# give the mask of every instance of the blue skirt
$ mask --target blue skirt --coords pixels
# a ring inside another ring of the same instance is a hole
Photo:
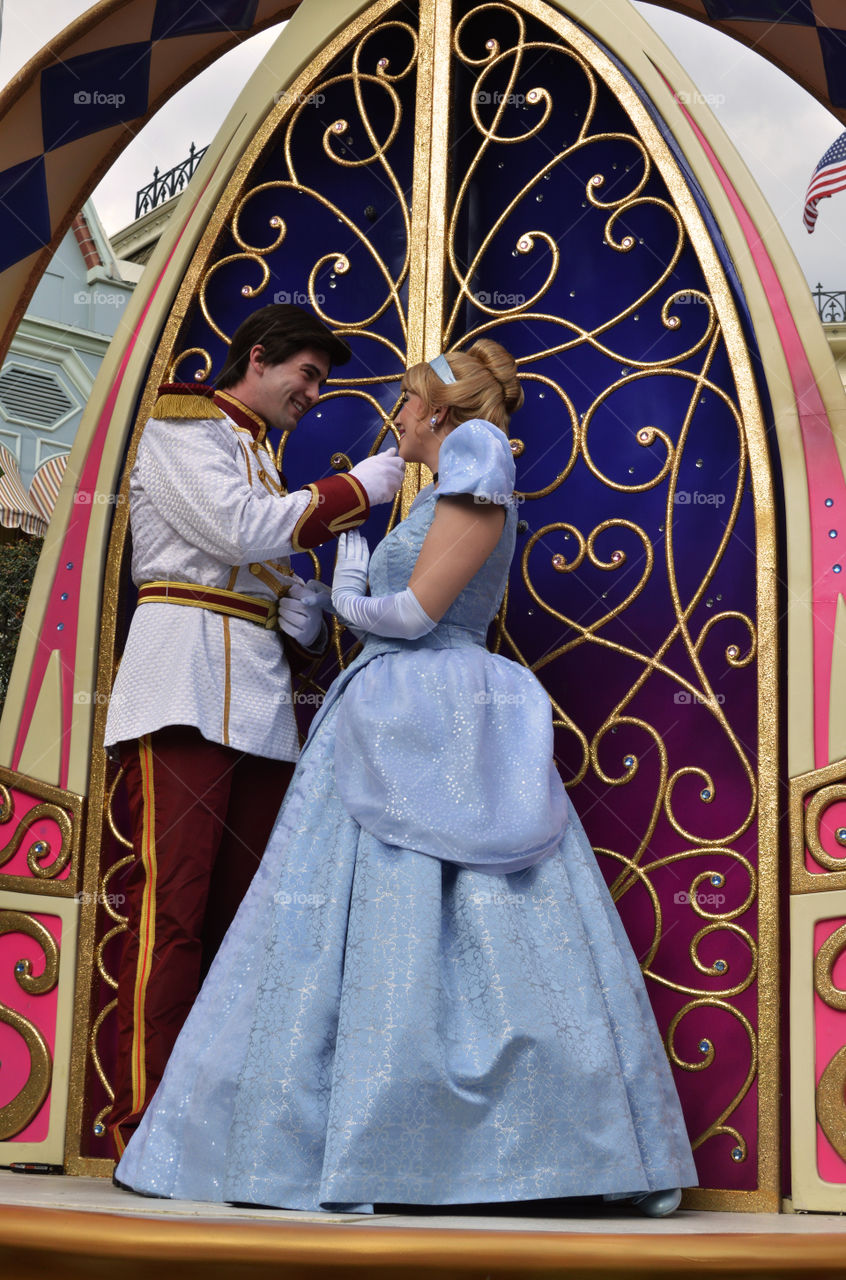
[[[437,1205],[515,1201],[650,1190],[695,1184],[696,1174],[675,1088],[638,965],[578,818],[572,810],[558,850],[534,867],[500,876],[465,869],[421,853],[383,844],[349,817],[337,794],[334,765],[336,703],[325,715],[302,758],[261,865],[173,1051],[164,1079],[116,1171],[120,1180],[138,1190],[167,1197],[252,1203],[304,1210],[348,1208],[367,1213],[375,1203]]]

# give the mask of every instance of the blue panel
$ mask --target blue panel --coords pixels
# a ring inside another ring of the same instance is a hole
[[[839,107],[846,106],[846,31],[820,28],[818,34],[823,56],[831,104]]]
[[[43,155],[11,167],[0,173],[0,272],[4,270],[50,242],[51,230]]]
[[[41,86],[42,126],[45,151],[51,151],[70,142],[124,122],[132,121],[145,114],[148,106],[149,70],[151,47],[147,41],[96,51],[71,58],[49,68],[42,73]]]
[[[814,26],[816,22],[811,5],[810,0],[704,0],[706,10],[711,20],[746,20]]]
[[[158,0],[156,7],[152,31],[152,39],[156,40],[192,34],[250,30],[253,25],[259,0],[187,0]]]

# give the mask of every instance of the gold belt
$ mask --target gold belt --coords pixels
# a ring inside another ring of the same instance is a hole
[[[263,601],[256,597],[221,588],[209,587],[170,581],[155,581],[142,584],[138,593],[138,603],[164,603],[203,608],[221,614],[251,621],[269,630],[277,626],[277,601]]]

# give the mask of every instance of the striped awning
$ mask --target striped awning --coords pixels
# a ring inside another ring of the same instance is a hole
[[[9,528],[20,528],[23,532],[40,536],[44,535],[48,522],[33,505],[23,485],[15,456],[4,446],[0,444],[0,469],[3,473],[0,479],[0,525]]]
[[[47,523],[51,518],[67,464],[68,454],[62,454],[47,459],[37,468],[29,489],[29,503]]]

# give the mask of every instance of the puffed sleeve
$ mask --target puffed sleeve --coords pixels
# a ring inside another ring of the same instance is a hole
[[[515,479],[515,464],[506,434],[484,419],[471,419],[461,424],[446,437],[439,451],[437,497],[465,494],[481,500],[503,505],[509,502],[513,494]]]

